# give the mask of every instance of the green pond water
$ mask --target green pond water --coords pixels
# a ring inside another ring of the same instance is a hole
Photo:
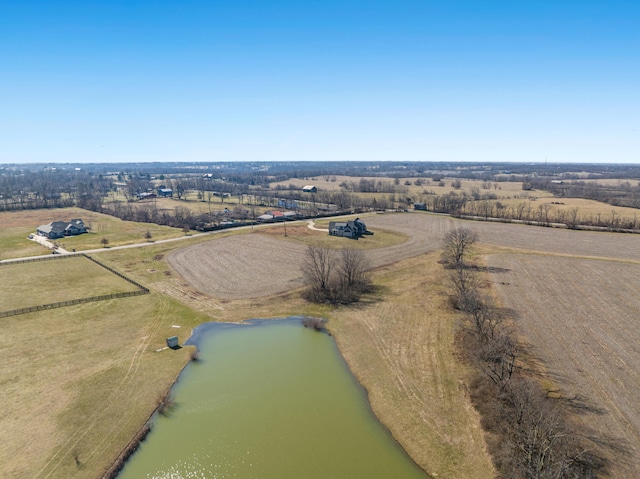
[[[193,335],[199,346],[201,361],[187,366],[174,390],[175,404],[167,417],[157,416],[151,433],[127,463],[118,479],[240,479],[421,478],[427,477],[410,459],[371,412],[365,393],[349,372],[330,336],[302,327],[299,319],[259,321],[247,326],[206,325]]]

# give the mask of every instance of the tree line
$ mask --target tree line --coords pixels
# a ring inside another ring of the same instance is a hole
[[[476,269],[464,260],[477,237],[473,231],[465,228],[458,228],[447,233],[445,240],[445,264],[450,276],[452,306],[460,313],[459,351],[475,372],[470,383],[470,394],[474,405],[481,415],[482,426],[487,433],[489,450],[500,476],[516,479],[594,478],[605,477],[610,465],[602,453],[603,440],[594,433],[578,426],[571,420],[571,409],[580,407],[577,401],[554,399],[547,394],[526,368],[523,348],[518,342],[508,315],[494,304],[489,295],[482,292]]]

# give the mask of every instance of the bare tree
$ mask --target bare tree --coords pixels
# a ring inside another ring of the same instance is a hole
[[[459,310],[465,312],[470,312],[477,308],[479,299],[477,290],[478,282],[475,272],[471,270],[463,268],[457,268],[450,273],[449,279],[454,291],[454,295],[452,299],[454,307]]]
[[[478,238],[477,233],[467,228],[461,227],[447,231],[444,240],[447,257],[450,262],[457,267],[463,266],[466,253],[468,252],[469,247],[475,243]]]
[[[308,288],[305,294],[306,298],[315,302],[330,302],[336,304],[346,304],[358,301],[361,294],[368,292],[370,284],[369,279],[366,274],[368,264],[364,255],[360,250],[348,249],[337,251],[332,249],[309,246],[303,266],[303,272]]]
[[[331,249],[309,246],[303,267],[303,273],[306,281],[312,290],[324,292],[329,289],[335,264],[335,251]]]
[[[368,268],[368,261],[361,250],[347,248],[340,251],[340,260],[337,265],[337,269],[343,289],[349,290],[357,293],[367,286],[368,282],[365,273]]]

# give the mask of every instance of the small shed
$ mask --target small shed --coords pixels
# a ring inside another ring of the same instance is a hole
[[[317,193],[317,187],[313,185],[305,185],[302,189],[303,192],[308,193]]]
[[[167,346],[172,349],[176,349],[179,348],[179,340],[177,336],[173,336],[166,339]]]

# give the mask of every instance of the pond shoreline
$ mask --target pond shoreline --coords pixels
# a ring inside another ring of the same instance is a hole
[[[306,316],[289,316],[287,317],[275,317],[266,319],[260,318],[253,318],[238,322],[219,322],[213,321],[203,323],[193,328],[190,337],[183,343],[183,347],[187,346],[199,349],[199,343],[205,335],[212,331],[248,326],[261,327],[277,322],[299,323],[303,328],[303,320]],[[424,473],[427,478],[431,477],[408,453],[388,428],[373,411],[369,397],[369,391],[365,388],[349,366],[333,335],[333,332],[326,328],[322,328],[315,331],[331,337],[339,359],[352,381],[364,395],[367,411],[371,418],[379,424],[392,441],[415,467]],[[136,434],[118,456],[112,465],[102,477],[102,479],[116,479],[122,471],[130,458],[134,455],[153,428],[154,417],[160,412],[161,404],[156,407]],[[187,361],[178,373],[166,392],[164,398],[171,396],[173,390],[180,381],[181,375],[186,372],[187,367],[196,360],[197,356],[193,356],[191,360]]]

